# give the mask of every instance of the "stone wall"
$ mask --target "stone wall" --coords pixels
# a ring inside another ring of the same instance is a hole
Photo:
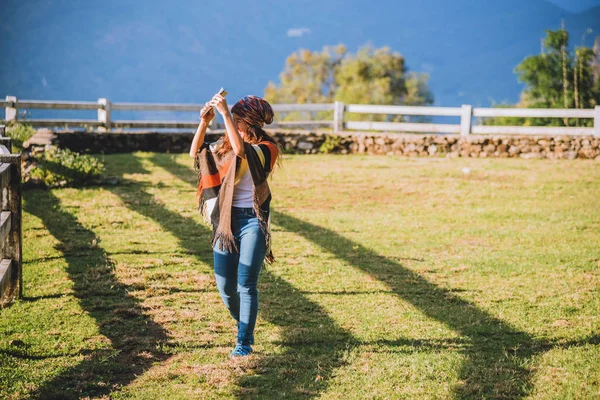
[[[600,138],[591,136],[583,137],[556,136],[552,137],[531,136],[471,136],[463,138],[459,135],[434,135],[354,132],[337,135],[320,132],[277,131],[270,133],[275,137],[288,153],[314,154],[320,152],[328,152],[346,154],[364,154],[437,157],[505,157],[568,159],[580,158],[600,160]],[[59,146],[79,152],[108,154],[113,153],[139,151],[153,151],[179,153],[189,151],[193,133],[179,133],[175,134],[150,132],[140,133],[97,133],[75,132],[55,132],[56,137],[53,141]],[[219,135],[208,135],[206,140],[215,140]]]

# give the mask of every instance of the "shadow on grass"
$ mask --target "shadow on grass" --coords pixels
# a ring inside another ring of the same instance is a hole
[[[131,382],[136,376],[144,373],[154,363],[166,360],[169,355],[155,351],[157,347],[168,348],[169,337],[165,330],[146,317],[136,299],[127,294],[128,287],[120,283],[114,274],[110,255],[98,246],[98,237],[78,222],[76,217],[61,207],[59,199],[50,191],[33,190],[26,193],[25,211],[40,218],[48,230],[59,242],[68,266],[67,271],[74,284],[74,294],[79,300],[82,309],[94,318],[100,333],[112,341],[110,348],[82,354],[86,359],[45,384],[32,396],[40,398],[64,398],[99,397],[110,394]],[[252,357],[246,369],[258,372],[253,375],[241,375],[235,394],[239,397],[314,397],[327,387],[330,373],[341,365],[343,351],[353,338],[342,329],[315,303],[310,301],[288,282],[265,270],[261,277],[261,317],[282,329],[277,354]],[[148,183],[122,179],[122,185],[107,187],[131,210],[152,220],[178,239],[180,248],[204,262],[212,265],[211,233],[208,228],[167,208],[155,200]],[[138,159],[133,155],[125,161],[127,173],[145,173]],[[324,339],[320,345],[298,346],[316,336]],[[215,346],[209,343],[197,345],[184,344],[185,349],[202,349]],[[189,175],[189,170],[185,167],[182,171]],[[235,339],[232,335],[232,348]]]
[[[459,384],[455,387],[455,396],[459,398],[518,398],[526,396],[530,392],[532,372],[527,365],[534,355],[547,349],[550,345],[534,341],[529,334],[517,330],[449,291],[438,287],[396,261],[382,256],[358,243],[345,238],[336,232],[301,220],[290,215],[273,210],[272,214],[274,223],[283,229],[302,236],[336,257],[365,272],[388,285],[393,293],[412,304],[427,316],[444,324],[464,337],[458,342],[451,340],[435,342],[420,339],[392,341],[376,344],[400,348],[408,346],[422,350],[446,348],[456,349],[463,352],[466,357],[460,372]],[[312,352],[307,365],[319,362],[328,355],[328,346],[339,349],[333,354],[340,360],[330,364],[330,369],[343,364],[340,351],[356,345],[368,345],[372,343],[360,343],[330,320],[320,307],[306,298],[303,292],[293,288],[286,282],[268,273],[264,274],[267,288],[273,284],[284,286],[284,291],[278,290],[265,294],[263,317],[280,326],[289,326],[283,332],[281,343],[289,347],[279,361],[266,357],[259,362],[267,369],[267,374],[242,380],[242,384],[255,383],[263,386],[283,380],[275,374],[286,374],[286,369],[268,370],[274,363],[280,362],[285,365],[285,357],[295,357],[294,348],[300,355]],[[302,318],[310,315],[317,309],[323,320],[335,330],[328,334],[302,338],[294,332],[305,329],[311,333],[315,326]],[[193,173],[188,168],[156,155],[151,160],[187,183],[194,184]],[[295,312],[289,315],[285,308],[291,305]],[[308,379],[299,379],[308,384]]]
[[[110,347],[89,352],[81,352],[84,360],[75,366],[68,368],[31,395],[35,398],[48,399],[62,399],[103,396],[128,384],[154,364],[168,358],[167,354],[157,350],[161,344],[169,340],[167,332],[144,313],[139,301],[128,293],[129,286],[120,283],[114,273],[114,265],[105,251],[98,245],[99,241],[95,234],[80,223],[75,216],[61,207],[60,201],[51,191],[39,190],[25,191],[24,211],[40,218],[46,229],[59,241],[58,248],[63,251],[67,266],[66,271],[73,282],[73,291],[83,311],[94,320],[100,333],[110,340]]]
[[[280,328],[280,338],[276,345],[278,352],[269,354],[256,354],[248,367],[257,373],[240,376],[236,396],[242,397],[281,398],[285,397],[300,398],[308,398],[317,396],[326,389],[333,371],[344,363],[343,356],[348,347],[356,345],[355,339],[346,331],[336,324],[318,304],[309,300],[300,290],[265,268],[261,273],[259,288],[260,292],[260,308],[259,317]],[[158,204],[154,203],[146,208],[134,210],[154,220],[166,230],[178,237],[181,245],[184,249],[193,250],[204,247],[210,250],[210,230],[192,220],[170,211]],[[150,159],[154,164],[166,170],[183,181],[192,184],[195,178],[187,167],[177,165],[174,161],[155,155]],[[185,230],[205,230],[206,236],[203,241],[193,240],[181,235]],[[145,205],[144,199],[150,196],[141,187],[137,194]],[[257,343],[261,343],[260,326],[257,331]],[[212,251],[209,259],[202,259],[212,265]],[[114,192],[118,194],[122,190],[117,187]],[[232,347],[236,338],[232,337]],[[225,305],[222,312],[226,313]]]
[[[549,345],[536,341],[528,334],[512,327],[449,291],[439,287],[407,268],[397,261],[382,256],[360,244],[346,238],[334,231],[306,222],[288,214],[273,210],[272,215],[274,223],[283,229],[297,234],[314,243],[327,252],[387,284],[393,293],[412,304],[429,317],[444,324],[464,337],[467,342],[458,346],[466,357],[460,372],[459,382],[455,389],[455,396],[459,398],[519,398],[527,395],[531,388],[532,372],[527,366],[534,355],[547,349]],[[168,161],[161,157],[153,156],[153,162],[168,170],[175,176],[183,176],[184,181],[192,183],[193,173],[187,168]],[[431,343],[420,340],[402,340],[387,343],[392,346],[408,345],[428,348],[432,347]],[[335,337],[319,337],[319,343],[325,343]],[[448,349],[457,347],[455,343],[447,345]],[[269,309],[278,310],[283,304],[278,305]],[[296,321],[298,327],[302,327],[303,321]],[[348,342],[354,342],[347,333]],[[444,347],[443,342],[434,346]],[[274,296],[275,301],[282,299]]]
[[[401,339],[388,341],[360,342],[333,321],[318,304],[305,297],[309,293],[299,290],[267,270],[262,275],[261,317],[282,328],[281,340],[272,343],[283,346],[283,353],[275,355],[263,355],[257,362],[256,369],[260,374],[247,376],[239,381],[245,393],[281,397],[287,388],[294,387],[297,397],[317,396],[326,387],[314,384],[322,376],[326,382],[332,375],[333,370],[344,364],[344,352],[355,346],[375,346],[374,351],[392,352],[435,351],[442,349],[461,351],[465,356],[454,391],[455,398],[523,398],[531,392],[533,371],[529,366],[535,356],[553,348],[566,348],[599,343],[597,335],[569,342],[536,340],[529,334],[515,328],[455,294],[456,290],[441,288],[400,264],[405,258],[385,257],[331,230],[301,220],[291,215],[273,210],[273,220],[279,227],[302,236],[338,258],[386,283],[394,294],[413,305],[430,318],[442,323],[463,337],[456,339]],[[195,175],[190,169],[162,156],[154,155],[151,161],[185,182],[195,186]],[[409,259],[415,261],[425,261],[421,259]]]
[[[287,347],[281,356],[264,356],[259,360],[257,369],[261,375],[242,378],[241,385],[250,385],[249,390],[289,382],[296,385],[311,384],[308,378],[315,373],[314,364],[310,374],[290,381],[278,375],[296,372],[295,368],[286,369],[287,358],[308,355],[308,366],[332,354],[335,358],[327,364],[326,379],[332,376],[332,369],[344,365],[344,351],[356,346],[375,346],[369,351],[407,353],[418,351],[435,351],[443,349],[463,352],[465,356],[454,391],[454,398],[523,398],[531,392],[533,371],[530,365],[535,356],[554,348],[566,348],[599,344],[598,334],[572,341],[537,340],[527,333],[519,330],[456,295],[461,290],[443,289],[402,265],[399,261],[409,260],[423,262],[422,258],[385,257],[331,230],[303,221],[291,215],[273,210],[273,221],[281,228],[300,235],[340,259],[385,283],[395,295],[413,305],[430,318],[442,323],[463,337],[456,339],[402,339],[387,341],[362,342],[354,338],[326,315],[321,307],[304,296],[313,293],[296,290],[290,284],[268,272],[263,275],[266,297],[262,317],[277,325],[284,327],[281,340],[273,343]],[[195,186],[196,180],[194,172],[188,167],[176,164],[174,160],[154,154],[152,161],[183,181]],[[326,321],[328,334],[298,335],[305,328],[308,333],[317,326],[307,321],[313,308],[323,315],[318,318]],[[301,397],[317,396],[319,391],[296,391]],[[363,293],[359,291],[355,293],[334,292],[325,294],[345,295]],[[272,284],[282,286],[282,290],[269,290]],[[327,346],[336,348],[333,353]],[[284,310],[291,305],[293,310]]]
[[[527,395],[531,388],[532,372],[527,366],[535,354],[547,350],[547,345],[534,340],[529,334],[516,329],[499,319],[478,308],[473,304],[430,282],[418,274],[391,260],[385,258],[358,243],[345,238],[334,231],[306,222],[287,214],[276,211],[273,214],[273,221],[282,228],[300,235],[316,244],[324,250],[347,262],[354,267],[362,270],[379,280],[386,283],[396,295],[412,304],[427,316],[444,324],[467,339],[469,343],[461,347],[466,357],[460,372],[459,383],[455,389],[455,396],[461,398],[519,398]]]
[[[397,296],[412,304],[429,317],[444,324],[461,335],[460,339],[403,339],[388,341],[360,342],[336,323],[319,304],[308,299],[306,294],[266,268],[261,275],[261,302],[260,317],[279,328],[278,340],[271,342],[276,349],[268,354],[257,353],[246,366],[249,373],[239,375],[237,397],[292,398],[318,397],[326,390],[335,370],[344,365],[346,352],[356,346],[375,345],[374,351],[407,353],[416,348],[423,350],[455,349],[464,353],[465,357],[455,391],[455,398],[521,398],[531,391],[532,371],[527,367],[535,355],[554,347],[566,347],[599,343],[597,335],[585,340],[559,344],[536,341],[529,334],[519,331],[447,290],[440,288],[396,261],[383,257],[375,252],[332,231],[304,221],[285,213],[274,211],[273,216],[277,225],[306,238],[326,251],[386,283]],[[36,193],[31,202],[27,201],[26,210],[39,217],[66,249],[74,245],[69,242],[76,236],[76,246],[87,249],[89,257],[81,257],[81,252],[65,251],[69,274],[75,283],[75,292],[85,310],[96,319],[101,333],[112,340],[112,349],[95,352],[91,357],[44,386],[37,396],[44,398],[107,394],[117,386],[126,384],[149,368],[150,361],[136,358],[142,351],[151,352],[152,362],[164,360],[167,356],[154,350],[157,344],[169,339],[164,330],[145,317],[135,299],[128,296],[126,289],[114,276],[108,254],[94,245],[96,239],[93,233],[80,225],[74,216],[61,209],[58,201],[50,192]],[[209,245],[211,233],[208,228],[167,208],[155,200],[146,183],[129,180],[124,185],[109,188],[133,211],[151,219],[179,240],[180,247],[188,254],[193,254],[205,263],[212,264],[212,255]],[[150,161],[188,183],[195,184],[194,172],[162,156],[154,155]],[[139,161],[133,156],[127,161],[140,169]],[[263,340],[259,327],[257,337],[259,345]]]

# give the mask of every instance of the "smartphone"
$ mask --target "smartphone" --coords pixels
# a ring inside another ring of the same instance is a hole
[[[223,88],[221,88],[218,92],[218,94],[224,97],[226,96],[228,92]],[[200,115],[200,119],[201,118],[207,113],[210,108],[205,111],[205,112]]]

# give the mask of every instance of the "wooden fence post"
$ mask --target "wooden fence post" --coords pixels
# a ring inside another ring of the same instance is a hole
[[[5,106],[5,119],[6,123],[11,123],[9,122],[14,121],[16,122],[18,120],[17,97],[13,96],[6,96],[6,100],[7,102],[11,102],[13,104]]]
[[[0,135],[0,146],[2,146],[2,145],[6,147],[8,151],[7,155],[8,154],[12,152],[12,138],[8,137],[4,137],[5,130],[5,126],[0,126]]]
[[[98,101],[99,106],[98,109],[98,121],[101,125],[98,127],[98,131],[103,132],[110,131],[111,125],[111,103],[108,99],[104,98],[99,98]]]
[[[594,136],[596,137],[600,137],[600,106],[598,105],[596,105],[594,111]]]
[[[7,240],[2,245],[3,252],[0,257],[0,274],[3,278],[0,287],[0,305],[4,307],[4,301],[15,297],[22,298],[23,294],[22,271],[22,214],[21,191],[21,154],[7,154],[11,151],[0,145],[0,165],[5,164],[0,169],[0,184],[2,188],[2,210],[0,214],[0,235]],[[4,125],[0,129],[0,135],[4,135]],[[9,293],[5,299],[5,292]],[[6,142],[9,146],[11,142]]]
[[[342,131],[344,128],[344,109],[345,107],[343,102],[336,101],[334,104],[334,112],[333,131],[334,133],[338,133]]]
[[[461,136],[468,136],[471,132],[472,109],[472,105],[462,105],[461,120]]]

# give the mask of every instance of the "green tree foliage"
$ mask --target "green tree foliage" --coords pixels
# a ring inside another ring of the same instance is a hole
[[[335,73],[348,50],[342,44],[335,47],[327,46],[320,52],[312,52],[303,48],[293,53],[287,58],[284,70],[280,75],[280,85],[269,82],[265,90],[265,99],[274,104],[301,103],[329,103],[334,101],[335,91]],[[311,119],[320,119],[331,118],[332,112],[310,114],[303,112],[292,112],[281,116],[286,120]]]
[[[526,85],[517,107],[540,108],[591,108],[600,103],[600,74],[593,72],[597,69],[598,57],[597,50],[585,46],[577,47],[574,52],[569,50],[569,34],[564,28],[556,31],[546,30],[547,35],[543,42],[544,47],[541,54],[525,58],[515,69],[519,80]],[[590,125],[592,120],[545,118],[495,118],[486,121],[487,124],[504,125],[537,125],[574,126],[579,124]],[[510,105],[503,104],[498,107],[510,107]]]
[[[314,52],[304,49],[294,52],[287,58],[284,71],[280,75],[280,86],[270,81],[265,91],[265,99],[273,103],[322,103],[331,102],[334,97],[335,87],[335,72],[347,51],[343,44],[336,47],[327,46],[320,52]]]
[[[529,106],[539,108],[565,108],[572,103],[572,92],[569,87],[569,81],[563,82],[563,65],[565,66],[567,79],[573,75],[573,57],[565,49],[568,44],[568,33],[563,29],[556,31],[547,30],[547,36],[544,42],[545,53],[539,55],[527,57],[516,67],[515,71],[519,77],[519,81],[527,85],[525,92],[529,101]],[[564,104],[565,87],[567,96],[567,104]]]
[[[593,49],[594,53],[594,58],[591,65],[593,79],[595,83],[595,87],[598,92],[600,92],[600,87],[597,85],[600,85],[600,36],[596,36],[594,45]]]
[[[595,57],[594,50],[588,47],[578,47],[575,51],[573,74],[574,88],[574,108],[591,108],[600,103],[600,93],[598,90],[597,81],[595,84],[593,76],[592,63]]]
[[[359,50],[356,55],[348,55],[342,61],[335,74],[335,100],[353,104],[370,104],[389,105],[396,104],[417,105],[432,104],[433,97],[427,86],[428,77],[424,74],[406,73],[405,60],[400,54],[392,52],[388,47],[377,49],[367,46]],[[349,119],[385,119],[385,116],[351,115]],[[394,120],[401,120],[402,116],[394,116]]]
[[[377,49],[370,46],[363,47],[355,54],[348,53],[345,46],[340,45],[336,47],[326,47],[320,52],[312,52],[308,50],[299,50],[288,57],[284,70],[280,75],[280,85],[270,82],[265,90],[265,98],[272,103],[330,103],[334,101],[356,104],[393,104],[424,105],[433,103],[433,96],[427,85],[428,78],[426,74],[407,72],[404,57],[386,47]],[[385,119],[387,116],[355,115],[350,119]],[[294,116],[290,113],[284,117],[289,119],[301,117],[297,112]],[[321,112],[316,118],[326,118]],[[395,116],[396,121],[402,116]]]

